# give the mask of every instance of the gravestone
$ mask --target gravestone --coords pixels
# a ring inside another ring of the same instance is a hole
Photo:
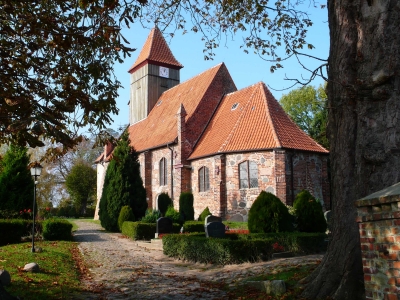
[[[221,222],[210,222],[205,226],[206,236],[208,237],[212,237],[221,238],[225,237],[225,225]]]
[[[158,235],[161,234],[167,234],[172,232],[173,226],[173,220],[167,217],[162,217],[158,219],[156,224],[156,233],[155,237],[158,238]]]
[[[208,215],[205,219],[205,227],[208,223],[215,222],[222,222],[222,218],[220,217],[215,216],[211,215]]]

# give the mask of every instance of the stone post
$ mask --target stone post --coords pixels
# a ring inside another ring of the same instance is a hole
[[[366,299],[374,299],[397,300],[400,293],[400,256],[399,252],[400,248],[400,182],[392,186],[356,201],[357,213],[358,215],[356,219],[359,229],[366,295]]]

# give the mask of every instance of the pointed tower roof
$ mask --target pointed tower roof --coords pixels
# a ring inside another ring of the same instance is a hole
[[[133,65],[128,72],[131,73],[146,63],[154,63],[159,64],[177,69],[183,68],[183,65],[178,62],[172,53],[160,30],[156,27],[151,30],[151,31],[136,61]]]
[[[229,153],[234,152],[281,148],[292,149],[322,153],[330,153],[316,142],[304,132],[292,121],[272,95],[264,83],[261,82],[238,91],[229,94],[225,96],[196,146],[189,159],[194,159],[214,155],[218,153]]]

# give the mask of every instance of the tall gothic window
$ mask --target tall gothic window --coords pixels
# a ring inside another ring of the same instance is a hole
[[[199,177],[199,191],[202,192],[207,191],[210,189],[209,176],[209,169],[206,167],[201,167],[199,170],[198,179]]]
[[[250,161],[243,161],[245,162],[239,164],[239,185],[240,189],[247,188],[253,188],[258,187],[258,167],[256,162]]]
[[[167,165],[167,160],[166,158],[162,158],[160,161],[159,166],[159,174],[160,186],[167,185],[168,178]]]

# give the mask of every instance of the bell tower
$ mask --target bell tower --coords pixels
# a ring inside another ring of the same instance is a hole
[[[130,114],[130,125],[140,121],[148,116],[151,110],[156,104],[161,94],[168,89],[180,84],[180,70],[183,66],[177,61],[173,55],[160,30],[155,26],[151,31],[134,65],[129,69],[130,77],[130,100],[129,104]]]

